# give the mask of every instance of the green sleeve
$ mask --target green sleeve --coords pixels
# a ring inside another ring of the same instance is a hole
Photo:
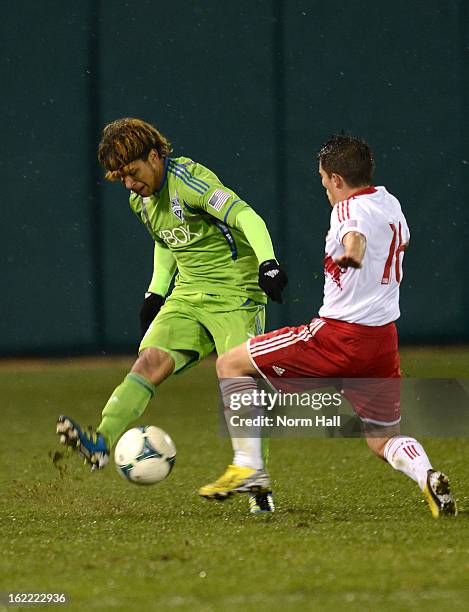
[[[268,230],[264,221],[254,210],[248,207],[247,209],[243,210],[237,215],[235,223],[236,228],[243,232],[246,238],[250,244],[258,260],[259,264],[267,260],[276,259],[271,239]]]
[[[230,226],[242,231],[255,253],[259,263],[275,258],[274,252],[270,236],[264,221],[246,202],[242,200],[230,189],[220,184],[208,183],[205,192],[200,194],[183,185],[183,201],[186,208],[202,210]]]
[[[154,293],[165,297],[167,293],[177,267],[177,265],[173,254],[170,249],[166,247],[163,243],[155,242],[154,253],[154,267],[152,279],[148,288],[148,292]]]
[[[186,207],[201,210],[220,220],[231,227],[235,227],[236,218],[239,213],[244,210],[251,210],[249,205],[244,201],[232,190],[219,183],[213,182],[207,182],[203,193],[197,192],[182,183],[178,192],[182,195],[183,202]]]

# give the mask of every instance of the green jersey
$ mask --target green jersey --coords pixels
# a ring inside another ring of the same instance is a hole
[[[159,190],[149,197],[142,197],[132,192],[129,205],[145,225],[158,246],[171,251],[178,269],[173,295],[197,292],[233,296],[245,296],[259,303],[266,303],[266,296],[258,284],[258,270],[259,262],[243,231],[236,224],[239,213],[250,209],[249,205],[237,196],[235,192],[223,185],[215,174],[204,166],[184,157],[165,158],[163,179]]]

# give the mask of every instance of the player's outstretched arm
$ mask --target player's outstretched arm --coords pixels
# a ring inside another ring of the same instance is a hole
[[[279,303],[283,303],[282,293],[288,282],[287,276],[276,260],[270,236],[264,220],[252,209],[248,208],[239,213],[236,218],[236,227],[244,233],[253,250],[259,262],[259,272],[258,283],[262,290],[274,301]]]
[[[361,268],[366,249],[366,239],[364,235],[356,231],[352,231],[345,234],[342,241],[345,251],[343,255],[335,260],[337,265],[342,268]]]
[[[283,302],[282,293],[288,281],[287,276],[276,260],[270,236],[264,221],[247,203],[239,198],[234,191],[220,184],[207,184],[206,190],[202,192],[204,188],[198,184],[199,190],[190,185],[182,183],[178,192],[186,206],[201,209],[230,227],[234,227],[242,232],[252,248],[259,262],[259,274],[258,281],[261,288],[271,299],[279,303]]]
[[[141,335],[143,337],[164,303],[166,295],[177,267],[177,265],[173,254],[165,245],[155,242],[154,255],[154,265],[153,276],[141,307],[139,315],[140,319]]]

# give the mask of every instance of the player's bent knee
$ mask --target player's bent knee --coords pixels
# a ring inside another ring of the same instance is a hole
[[[217,374],[219,379],[233,378],[244,375],[243,369],[240,365],[239,354],[239,347],[235,347],[217,358],[216,366]]]
[[[245,343],[232,349],[218,357],[216,364],[217,375],[219,379],[233,378],[241,376],[251,375],[257,373],[250,361]]]
[[[229,351],[218,357],[216,361],[216,370],[218,378],[222,379],[223,378],[228,378],[231,376],[230,373],[232,370],[232,362],[233,360],[231,355],[232,351]]]
[[[142,351],[136,361],[131,371],[140,375],[148,379],[152,384],[157,385],[171,375],[174,369],[175,365],[174,359],[167,353],[161,349],[153,348],[147,348]]]

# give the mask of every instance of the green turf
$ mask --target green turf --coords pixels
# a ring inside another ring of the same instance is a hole
[[[278,509],[274,516],[248,516],[246,499],[241,496],[222,504],[198,499],[197,488],[217,476],[231,459],[228,441],[218,436],[217,391],[212,361],[163,384],[141,422],[157,424],[170,432],[179,449],[175,469],[166,482],[143,489],[123,481],[111,466],[102,472],[90,474],[75,457],[53,464],[52,457],[58,448],[54,432],[55,416],[64,411],[87,423],[95,423],[105,400],[126,371],[121,365],[100,367],[59,365],[44,368],[0,370],[1,409],[0,590],[66,592],[72,599],[66,610],[421,610],[433,608],[466,609],[469,598],[469,448],[466,440],[426,439],[425,445],[434,464],[449,472],[462,511],[456,520],[433,520],[415,484],[370,455],[362,440],[272,440],[270,465]],[[407,349],[403,351],[403,370],[414,376],[468,376],[469,349],[448,351]]]

